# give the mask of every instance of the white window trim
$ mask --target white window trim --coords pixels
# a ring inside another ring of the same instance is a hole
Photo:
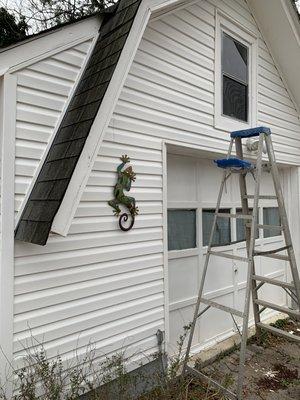
[[[257,75],[258,53],[258,39],[257,32],[253,32],[243,27],[235,20],[216,9],[216,27],[215,50],[215,114],[214,122],[215,128],[223,130],[233,131],[235,130],[246,129],[257,126]],[[221,56],[222,32],[226,33],[249,48],[249,81],[248,85],[249,89],[248,95],[249,101],[248,122],[240,121],[222,114],[222,79]]]

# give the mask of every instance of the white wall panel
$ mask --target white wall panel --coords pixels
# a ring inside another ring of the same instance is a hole
[[[53,136],[62,112],[66,104],[91,45],[92,41],[91,39],[73,46],[73,48],[62,51],[16,72],[17,78],[17,111],[16,134],[16,160],[15,211],[19,211],[49,142]]]

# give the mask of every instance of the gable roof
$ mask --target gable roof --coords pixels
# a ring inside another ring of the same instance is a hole
[[[59,208],[97,113],[103,100],[129,33],[135,16],[142,0],[120,0],[113,14],[106,15],[100,29],[99,37],[93,50],[84,72],[71,100],[63,118],[23,211],[15,232],[15,238],[19,240],[42,245],[46,244],[53,220]]]

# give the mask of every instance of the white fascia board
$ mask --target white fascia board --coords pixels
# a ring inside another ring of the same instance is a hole
[[[1,49],[0,48],[1,70],[5,68],[9,70],[9,72],[14,72],[29,65],[79,43],[94,37],[98,33],[102,18],[98,16],[94,16],[77,22],[37,35],[15,44],[7,48]]]
[[[60,207],[55,217],[50,231],[65,236],[68,234],[70,226],[89,176],[103,139],[104,135],[112,116],[116,104],[124,84],[135,55],[149,20],[152,12],[165,8],[177,3],[182,5],[182,0],[143,0],[138,10],[123,50],[105,95],[104,101],[101,104],[96,117],[94,121],[82,152],[75,169]],[[186,0],[187,3],[191,2]]]

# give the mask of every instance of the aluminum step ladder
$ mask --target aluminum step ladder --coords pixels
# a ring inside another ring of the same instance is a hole
[[[227,158],[215,161],[219,167],[224,169],[215,212],[197,301],[195,309],[182,371],[183,375],[188,373],[196,376],[214,386],[230,399],[243,399],[243,384],[245,369],[246,348],[248,335],[249,314],[251,298],[253,306],[256,331],[258,338],[262,329],[275,334],[296,341],[300,344],[300,338],[287,332],[262,323],[259,315],[266,309],[273,309],[287,314],[296,319],[300,319],[300,284],[296,261],[281,188],[278,168],[276,164],[270,129],[265,127],[258,127],[250,129],[232,132]],[[211,307],[230,313],[241,337],[239,368],[236,393],[232,392],[210,377],[188,365],[192,341],[197,320],[202,315]],[[203,297],[203,290],[210,259],[211,256],[228,258],[244,262],[247,266],[247,280],[244,310],[242,311],[217,303]],[[240,218],[244,220],[246,237],[247,257],[242,257],[211,249],[217,221],[220,218]],[[293,284],[257,275],[255,271],[255,265],[254,261],[256,256],[269,257],[289,262]],[[242,214],[220,213],[220,206],[227,179],[234,173],[239,173],[239,181],[242,210]],[[282,287],[294,300],[297,305],[298,309],[294,310],[265,301],[259,299],[258,294],[259,290],[265,283]],[[256,229],[280,229],[283,233],[285,241],[285,246],[271,251],[255,251]],[[280,219],[280,226],[257,224],[259,199],[277,199]],[[263,156],[264,144],[267,151],[268,164],[273,180],[275,192],[275,196],[260,195],[260,185],[263,166]],[[257,159],[254,165],[243,158],[242,139],[258,137],[258,146]],[[246,178],[247,173],[252,173],[255,183],[254,195],[247,195]],[[241,333],[234,317],[242,318],[243,322]],[[249,209],[248,200],[253,198],[253,208],[252,213]],[[231,157],[234,143],[237,157]],[[199,312],[201,304],[207,305],[203,310]],[[287,255],[277,254],[285,250]]]

